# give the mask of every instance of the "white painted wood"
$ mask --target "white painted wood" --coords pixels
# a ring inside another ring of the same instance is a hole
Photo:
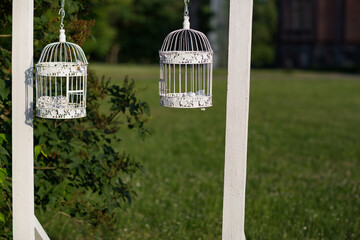
[[[225,174],[224,181],[223,223],[222,240],[245,240],[244,228],[245,212],[245,198],[246,176],[248,126],[249,104],[250,74],[251,41],[253,0],[230,0],[229,40],[228,75],[227,109],[226,124]]]
[[[33,8],[33,0],[13,0],[13,5],[12,48],[12,153],[12,174],[13,214],[13,240],[33,240],[35,236],[34,229],[34,199],[33,160],[33,112],[32,108],[33,104]]]
[[[50,239],[46,233],[42,226],[36,217],[37,216],[34,216],[35,230],[35,240],[50,240]]]

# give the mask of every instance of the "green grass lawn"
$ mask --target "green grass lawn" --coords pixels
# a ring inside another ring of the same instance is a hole
[[[245,232],[248,240],[255,239],[360,239],[360,76],[295,71],[289,72],[274,70],[254,70],[251,77],[251,87],[248,156]],[[148,102],[153,115],[147,126],[152,129],[152,135],[147,137],[144,141],[124,128],[123,141],[118,147],[119,151],[124,149],[142,163],[146,172],[137,174],[134,178],[134,183],[138,196],[130,206],[126,205],[116,233],[104,233],[102,239],[146,240],[221,239],[225,126],[226,84],[226,71],[220,70],[214,72],[213,107],[203,111],[196,109],[172,109],[159,107],[158,86],[159,66],[106,65],[92,64],[91,67],[100,75],[105,74],[112,78],[112,84],[120,83],[126,75],[135,80],[137,87],[146,89],[139,94],[139,98]],[[73,234],[86,236],[86,230],[81,231],[67,218],[58,229],[65,233],[60,236],[49,228],[49,234],[60,239],[89,239],[80,237],[76,238]]]

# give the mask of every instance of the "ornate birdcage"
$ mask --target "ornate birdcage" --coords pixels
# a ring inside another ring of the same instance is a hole
[[[188,4],[189,0],[185,0],[185,6],[183,28],[172,32],[166,37],[159,52],[160,58],[160,75],[159,88],[160,102],[161,106],[176,108],[200,108],[204,111],[206,107],[212,107],[212,98],[213,52],[209,41],[203,33],[190,28]]]
[[[88,61],[81,47],[76,44],[68,42],[66,40],[65,30],[63,28],[63,20],[65,15],[64,6],[64,0],[60,9],[61,19],[59,42],[52,43],[46,46],[43,50],[36,66],[36,114],[38,117],[54,119],[63,119],[80,118],[86,116],[86,100],[87,78],[87,69]]]

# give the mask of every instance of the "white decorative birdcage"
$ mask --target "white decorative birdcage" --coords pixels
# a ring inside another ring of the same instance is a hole
[[[185,0],[185,7],[183,28],[172,32],[166,37],[159,52],[160,58],[160,75],[159,88],[160,102],[161,106],[176,108],[200,108],[204,111],[206,107],[212,107],[212,91],[213,51],[209,41],[204,34],[196,30],[190,29],[189,13],[187,4],[189,0]]]
[[[38,117],[54,119],[63,119],[80,118],[86,116],[86,100],[87,78],[87,69],[88,61],[81,47],[76,44],[72,43],[66,41],[65,31],[63,28],[63,19],[65,15],[64,8],[64,0],[62,0],[62,7],[60,11],[61,17],[60,41],[47,45],[43,50],[36,66],[36,114]]]

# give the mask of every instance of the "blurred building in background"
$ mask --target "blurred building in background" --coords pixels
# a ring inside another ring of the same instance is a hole
[[[278,0],[278,11],[279,15],[277,41],[277,56],[276,65],[280,67],[295,67],[306,68],[310,67],[321,68],[355,68],[360,65],[360,0]]]

